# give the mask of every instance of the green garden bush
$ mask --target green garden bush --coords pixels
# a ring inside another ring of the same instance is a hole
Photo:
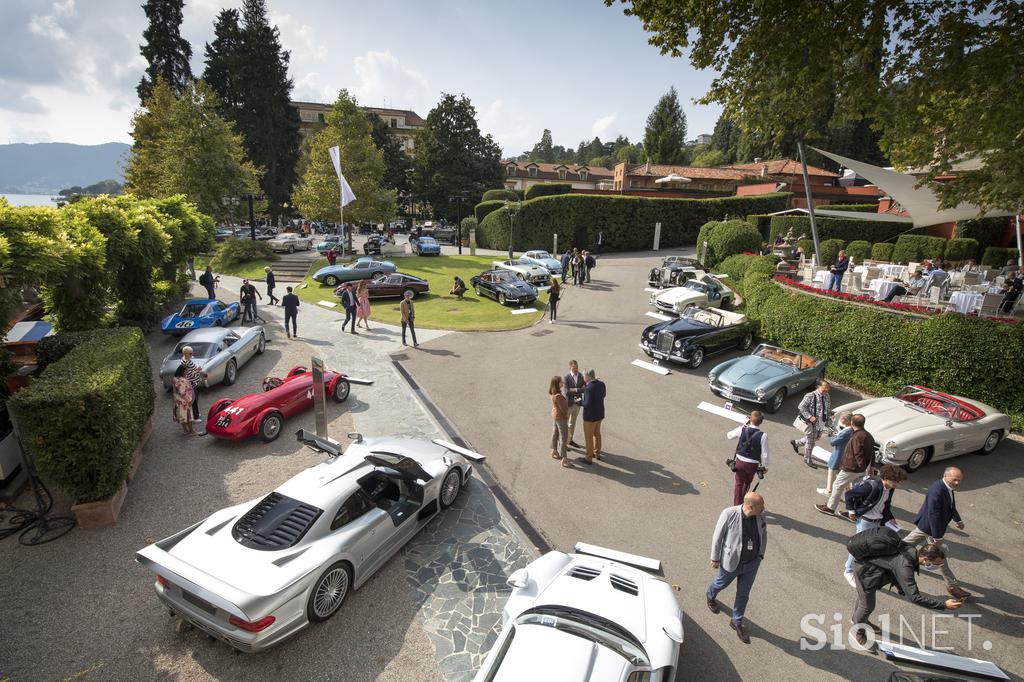
[[[876,213],[878,212],[878,202],[873,203],[839,204],[832,204],[816,206],[816,208],[839,211],[853,212]]]
[[[742,220],[732,220],[719,223],[711,232],[708,239],[708,253],[704,264],[709,267],[714,267],[730,256],[747,252],[759,253],[762,245],[761,235],[753,226]]]
[[[956,232],[956,238],[973,238],[979,242],[980,251],[990,247],[999,247],[1006,232],[1008,223],[1012,219],[1007,217],[987,217],[983,218],[971,219],[957,221]]]
[[[904,234],[897,239],[892,255],[892,263],[902,263],[919,262],[926,259],[931,260],[942,257],[945,250],[945,244],[946,240],[940,237]]]
[[[797,246],[802,252],[808,261],[815,255],[814,244],[813,239],[802,239],[797,241]]]
[[[462,219],[461,223],[462,239],[468,239],[471,231],[477,229],[477,222],[476,218],[472,216],[469,216]]]
[[[552,196],[569,194],[573,186],[569,183],[539,183],[526,188],[524,195],[524,200],[530,200],[545,196]]]
[[[711,254],[710,238],[712,233],[718,226],[722,224],[722,221],[709,221],[701,226],[696,239],[696,254],[699,260],[704,253],[704,249],[707,248],[707,254],[703,256],[706,263],[710,265],[713,261],[713,257]],[[704,246],[707,242],[707,247]]]
[[[534,199],[523,202],[515,219],[514,240],[516,249],[545,248],[552,242],[552,235],[558,233],[560,244],[585,248],[592,245],[598,231],[604,232],[603,252],[644,250],[652,247],[655,223],[661,222],[661,248],[669,248],[695,244],[700,227],[710,220],[722,220],[726,215],[742,217],[754,213],[761,214],[785,209],[791,196],[785,192],[751,197],[732,197],[708,199],[667,199],[630,196],[572,194]],[[502,207],[486,216],[478,226],[478,243],[489,248],[504,250],[508,248],[509,227],[507,210]]]
[[[979,245],[976,239],[970,238],[955,238],[947,240],[943,257],[945,261],[953,263],[960,263],[976,257]]]
[[[1015,261],[1018,257],[1018,253],[1017,249],[1013,248],[987,247],[982,258],[981,265],[985,265],[1000,268],[1004,267],[1010,259]]]
[[[762,240],[767,242],[769,240],[772,215],[766,214],[754,214],[746,216],[746,220],[756,228],[762,236]],[[770,242],[774,244],[774,239]]]
[[[132,452],[140,440],[153,411],[154,395],[149,356],[140,331],[134,328],[115,328],[85,334],[70,340],[49,342],[48,358],[61,357],[49,364],[37,379],[10,399],[8,404],[21,430],[24,442],[35,458],[41,472],[70,496],[84,502],[106,499],[116,493],[125,482]]]
[[[871,259],[877,261],[891,262],[895,244],[890,242],[880,242],[872,245],[871,254]]]
[[[872,245],[869,242],[861,240],[856,240],[850,242],[846,247],[847,254],[855,264],[861,264],[866,259],[871,258]]]
[[[826,266],[830,266],[835,264],[837,260],[839,251],[845,246],[845,242],[840,239],[828,239],[820,242],[822,265]]]
[[[855,219],[816,217],[819,240],[834,238],[846,241],[863,240],[874,243],[894,239],[911,227],[905,223]],[[768,239],[768,243],[773,243],[778,235],[785,235],[791,228],[795,236],[812,236],[809,216],[778,215],[771,218]]]
[[[922,319],[871,307],[860,306],[787,289],[770,279],[770,259],[739,256],[751,260],[741,281],[736,282],[743,297],[745,314],[760,324],[760,336],[769,342],[829,360],[828,376],[877,395],[888,395],[908,384],[919,384],[985,402],[1010,415],[1016,430],[1024,429],[1024,393],[1013,381],[991,381],[993,376],[1006,376],[1007,368],[1018,367],[1024,354],[1024,325],[1002,323],[972,316],[945,314]],[[732,259],[722,264],[732,274],[744,268]]]
[[[217,247],[215,255],[211,262],[213,269],[217,271],[223,271],[233,266],[260,260],[276,260],[280,257],[275,254],[267,241],[236,238],[232,237],[220,243]]]
[[[506,201],[504,200],[515,201],[520,200],[522,197],[515,192],[517,191],[506,189],[492,189],[484,192],[482,196],[481,202],[492,201]]]
[[[505,200],[485,200],[475,206],[474,211],[474,216],[478,224],[482,223],[485,217],[491,213],[505,206]]]

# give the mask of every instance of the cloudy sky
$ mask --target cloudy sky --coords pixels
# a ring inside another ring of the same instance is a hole
[[[674,84],[688,116],[688,138],[711,132],[720,109],[692,104],[705,90],[713,75],[693,70],[685,60],[661,56],[648,42],[639,21],[597,0],[550,0],[509,5],[490,0],[395,0],[383,4],[342,0],[267,0],[271,20],[279,27],[283,46],[290,51],[295,100],[332,101],[341,87],[353,91],[362,104],[411,109],[425,117],[442,92],[465,93],[475,105],[482,130],[492,134],[508,155],[531,148],[545,127],[551,129],[555,143],[571,147],[598,134],[603,140],[622,134],[641,140],[645,119],[659,97]],[[130,119],[138,104],[135,88],[146,65],[138,51],[146,21],[139,0],[2,0],[4,21],[0,25],[0,142],[71,142],[84,144],[129,140]],[[202,74],[205,43],[212,39],[214,17],[222,7],[239,6],[242,0],[186,0],[182,33],[193,46],[193,73]]]

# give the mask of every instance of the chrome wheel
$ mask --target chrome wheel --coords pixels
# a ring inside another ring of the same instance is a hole
[[[993,451],[1000,441],[1002,437],[1001,431],[995,430],[989,434],[982,448],[978,453],[985,455],[989,454]]]
[[[237,376],[237,363],[233,359],[228,362],[225,371],[225,376],[223,382],[224,386],[230,386],[234,384]]]
[[[339,379],[335,385],[332,397],[334,401],[340,403],[345,401],[349,397],[350,391],[350,383],[343,379]]]
[[[481,289],[479,286],[475,286],[477,287],[474,287],[475,292],[478,297],[482,295],[481,293]]]
[[[753,337],[752,333],[747,333],[744,337],[740,345],[740,350],[748,350],[752,343]]]
[[[926,463],[929,458],[929,451],[925,448],[916,448],[911,454],[905,466],[908,472],[914,472]]]
[[[265,442],[270,442],[276,439],[280,434],[283,424],[283,420],[279,414],[276,413],[265,416],[260,426],[260,433],[261,439]]]
[[[461,488],[461,477],[458,469],[451,469],[445,477],[442,483],[440,494],[440,503],[442,508],[448,508],[453,504],[459,493]]]
[[[501,293],[500,293],[498,297],[498,302],[503,305],[506,303],[506,298],[505,294]]]
[[[693,351],[691,356],[690,365],[693,368],[698,368],[702,363],[704,359],[704,352],[703,348],[698,348]]]
[[[266,341],[265,336],[261,334],[259,338],[256,350],[256,354],[264,354],[266,346]]]
[[[775,413],[781,408],[786,396],[785,389],[780,389],[772,396],[767,406],[767,411],[770,413]]]
[[[332,566],[321,576],[314,588],[310,598],[308,613],[311,621],[322,622],[331,617],[339,608],[348,592],[351,582],[348,570],[344,564],[339,563]]]
[[[336,286],[339,282],[338,277],[331,275],[324,278],[324,283],[328,286]]]

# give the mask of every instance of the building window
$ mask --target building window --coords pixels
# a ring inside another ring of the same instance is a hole
[[[508,177],[509,176],[515,176],[516,174],[516,166],[512,165],[508,165],[506,169]]]
[[[317,119],[319,123],[325,123],[325,117],[323,113],[318,113],[317,115]]]
[[[537,167],[531,167],[527,170],[529,170],[529,176],[532,177],[537,177]]]
[[[588,171],[582,168],[579,172],[579,176],[581,180],[587,180],[588,178]]]
[[[629,182],[629,186],[630,188],[634,188],[638,186],[638,182],[635,180],[630,180]]]
[[[390,127],[393,128],[397,128],[397,119],[395,118],[391,118],[390,121]]]
[[[566,178],[566,170],[564,169],[559,169],[558,174],[560,180],[565,180]]]

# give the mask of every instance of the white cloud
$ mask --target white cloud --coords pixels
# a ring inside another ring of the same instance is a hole
[[[57,22],[55,14],[48,15],[33,15],[30,20],[28,25],[29,29],[32,34],[56,41],[64,41],[68,39],[68,35],[62,27]]]
[[[313,27],[298,21],[290,14],[270,16],[270,23],[277,26],[280,32],[282,46],[291,53],[292,60],[306,61],[304,60],[325,61],[328,56],[328,49],[324,43],[317,40]]]
[[[332,103],[336,100],[339,91],[332,86],[323,83],[318,72],[313,71],[308,73],[300,79],[294,81],[293,85],[292,98],[299,101],[306,101]]]
[[[385,106],[396,108],[422,109],[430,106],[429,85],[425,77],[418,72],[405,66],[388,51],[368,51],[363,55],[355,57],[353,61],[353,69],[359,82],[351,89],[362,106]]]
[[[612,113],[612,114],[596,119],[592,125],[591,131],[592,135],[602,138],[603,140],[612,136],[612,124],[617,120],[617,112]]]
[[[490,133],[502,148],[504,157],[516,156],[525,150],[531,149],[534,143],[529,128],[524,122],[522,116],[516,115],[514,106],[510,108],[502,98],[493,101],[486,107],[480,110],[478,115],[481,132],[485,134]],[[539,139],[539,135],[534,136]]]

